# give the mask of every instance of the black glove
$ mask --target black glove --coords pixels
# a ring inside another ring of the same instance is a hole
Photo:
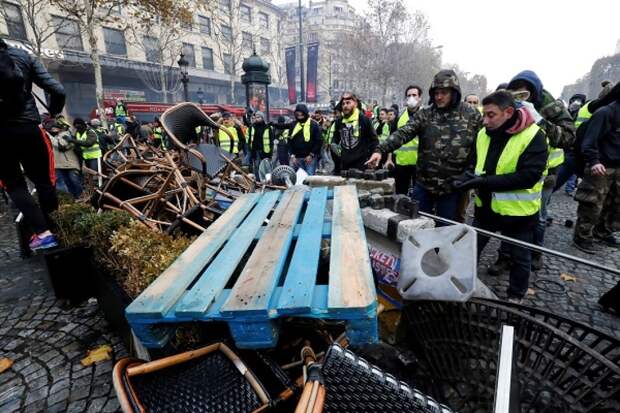
[[[468,171],[452,178],[452,186],[456,189],[462,190],[466,190],[474,188],[478,188],[483,185],[487,178],[481,176],[477,176],[473,173]]]

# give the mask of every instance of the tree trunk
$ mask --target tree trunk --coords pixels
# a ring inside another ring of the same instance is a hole
[[[104,127],[107,129],[108,125],[105,110],[104,101],[103,84],[101,66],[99,53],[97,43],[97,38],[95,34],[96,27],[92,23],[87,26],[86,32],[90,48],[90,55],[93,63],[93,67],[95,78],[95,82],[96,100],[99,117]]]
[[[165,71],[163,61],[160,61],[159,68],[161,85],[161,89],[163,98],[163,103],[168,103],[168,97],[167,93],[168,93],[167,89]]]
[[[230,92],[230,104],[235,104],[235,83],[236,63],[236,59],[233,57],[231,57],[231,71]]]

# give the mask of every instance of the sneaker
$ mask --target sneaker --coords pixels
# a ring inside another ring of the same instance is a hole
[[[32,251],[36,251],[46,249],[57,247],[58,243],[56,237],[53,235],[48,235],[42,238],[35,235],[30,240],[29,246]]]
[[[593,235],[595,239],[610,246],[615,247],[620,247],[620,241],[619,241],[612,235],[611,234],[606,236],[599,236],[594,233]]]
[[[494,276],[498,276],[505,272],[510,271],[511,259],[499,256],[495,263],[491,265],[488,269],[488,274]]]
[[[542,254],[538,253],[533,253],[532,256],[531,267],[533,271],[540,271],[543,267],[543,258]]]
[[[598,251],[592,241],[588,240],[579,239],[575,238],[574,240],[573,238],[573,243],[576,248],[586,253],[591,254],[596,254]]]
[[[507,301],[512,304],[521,304],[523,303],[523,299],[518,297],[509,297]]]

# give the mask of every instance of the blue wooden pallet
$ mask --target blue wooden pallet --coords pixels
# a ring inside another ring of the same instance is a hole
[[[340,186],[331,191],[326,188],[316,188],[309,192],[299,189],[247,194],[240,197],[157,279],[126,308],[126,316],[136,335],[146,347],[162,347],[169,338],[171,330],[167,324],[191,321],[226,321],[238,348],[268,348],[277,345],[280,316],[307,317],[345,321],[348,337],[352,344],[377,342],[377,300],[364,229],[355,186]],[[330,239],[330,258],[327,284],[317,284],[317,277],[322,239]],[[333,199],[331,210],[327,199]]]

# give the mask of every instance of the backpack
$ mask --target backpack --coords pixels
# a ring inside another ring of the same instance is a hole
[[[0,42],[0,114],[4,117],[10,117],[20,114],[24,109],[26,101],[25,83],[23,74],[21,70],[15,63],[9,52],[8,47],[2,42]]]

